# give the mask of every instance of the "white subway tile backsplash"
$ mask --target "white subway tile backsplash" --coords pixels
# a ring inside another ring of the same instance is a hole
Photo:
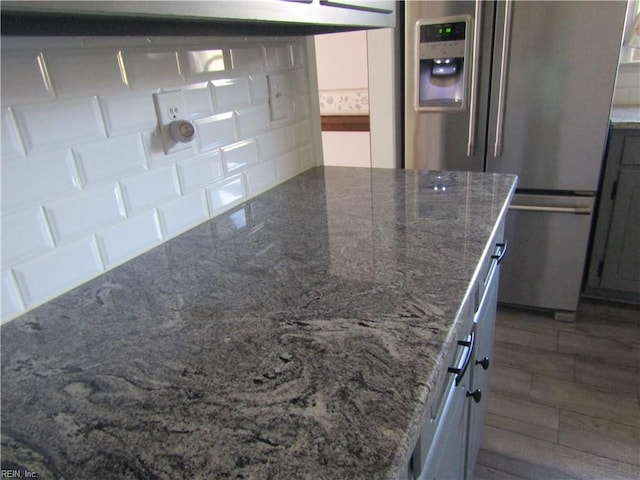
[[[282,44],[269,44],[265,46],[265,50],[266,66],[268,71],[290,68],[292,62],[290,46],[287,44]]]
[[[299,153],[296,151],[292,151],[280,156],[275,159],[277,179],[281,181],[288,179],[300,172],[301,169],[300,164]]]
[[[237,138],[234,116],[232,112],[222,114],[196,120],[195,123],[196,129],[196,137],[200,152],[214,149],[226,144],[234,142]]]
[[[3,270],[0,275],[1,291],[0,303],[1,307],[2,323],[5,321],[10,319],[23,311],[25,308],[20,295],[15,285],[11,271],[7,270]]]
[[[152,92],[144,93],[139,92],[125,94],[100,96],[100,101],[108,134],[111,136],[154,128],[158,124],[153,102]]]
[[[229,145],[222,148],[222,154],[224,161],[226,172],[231,173],[251,165],[258,163],[258,154],[256,144],[254,140],[248,140]]]
[[[155,210],[151,210],[144,213],[114,225],[97,233],[97,238],[100,252],[106,268],[112,268],[134,257],[159,244],[162,238],[160,233]]]
[[[25,158],[16,158],[2,162],[1,188],[2,196],[2,213],[9,212],[24,208],[55,197],[76,192],[78,187],[78,181],[74,174],[73,164],[69,149],[64,149],[45,154],[32,156]]]
[[[295,139],[292,135],[293,131],[286,127],[284,128],[280,128],[264,134],[257,137],[261,156],[263,159],[268,158],[287,152],[295,147]]]
[[[203,190],[199,190],[195,192],[168,203],[164,204],[158,208],[159,216],[164,238],[169,238],[175,236],[208,219],[208,211],[206,198]]]
[[[227,112],[236,108],[240,108],[251,104],[251,96],[249,82],[247,77],[235,79],[221,79],[212,81],[213,90],[215,102],[215,107],[217,112]]]
[[[305,40],[301,38],[148,37],[27,37],[2,39],[2,156],[1,161],[2,321],[6,321],[71,288],[248,199],[314,163],[310,102],[312,95],[308,90]],[[165,155],[153,101],[153,93],[181,90],[187,115],[196,127],[196,139],[183,150]],[[285,78],[291,107],[287,118],[271,122],[267,73]]]
[[[201,84],[191,85],[183,90],[183,96],[189,117],[194,118],[199,118],[213,115],[214,113],[211,90],[208,83],[199,83]]]
[[[269,102],[269,97],[267,77],[266,75],[261,75],[257,74],[249,77],[250,84],[252,97],[252,103],[256,105],[259,104],[265,104]]]
[[[125,84],[118,60],[118,51],[114,49],[92,49],[88,50],[68,49],[62,49],[45,53],[45,58],[51,81],[59,98],[83,96],[93,96],[127,91],[129,87]]]
[[[34,259],[14,267],[15,276],[24,300],[27,307],[35,306],[101,273],[103,269],[95,247],[93,236],[59,247]]]
[[[2,228],[1,232],[2,248],[2,268],[10,266],[34,256],[45,252],[52,249],[53,245],[48,231],[46,222],[41,207],[33,207],[11,214],[4,215],[2,218]]]
[[[177,162],[178,175],[183,192],[189,192],[202,187],[222,178],[223,174],[221,157],[218,151],[208,152],[208,153]]]
[[[206,188],[210,213],[214,215],[238,203],[246,198],[244,183],[242,179],[242,175],[236,175]]]
[[[21,139],[18,133],[12,113],[9,108],[3,108],[1,114],[2,123],[0,127],[1,137],[1,143],[2,159],[8,159],[18,156],[22,156],[25,154]]]
[[[291,51],[292,65],[296,68],[300,67],[304,68],[306,64],[306,54],[305,49],[303,43],[291,44]]]
[[[185,51],[184,54],[187,76],[190,78],[197,78],[210,77],[214,74],[225,71],[226,67],[224,57],[224,51],[221,49],[195,49]]]
[[[173,166],[169,166],[150,171],[121,181],[122,194],[125,204],[127,214],[131,216],[178,197],[180,194],[175,174],[175,170]]]
[[[112,138],[105,141],[77,146],[73,150],[77,162],[79,175],[83,185],[90,186],[113,180],[137,173],[146,171],[146,155],[140,134],[133,134],[125,136]]]
[[[137,49],[135,50],[123,50],[122,55],[126,76],[128,83],[131,88],[137,89],[153,87],[160,85],[164,87],[179,85],[184,83],[184,76],[180,68],[177,51],[150,51],[146,49]]]
[[[56,97],[47,79],[46,69],[40,50],[5,51],[4,47],[0,58],[1,64],[2,105],[6,107],[13,105],[39,103],[52,100]],[[3,48],[5,42],[3,37]]]
[[[299,149],[298,152],[301,167],[301,171],[304,171],[317,165],[313,153],[311,146],[306,146]]]
[[[25,143],[28,152],[40,151],[107,137],[97,97],[90,97],[63,101],[15,107],[14,114]]]
[[[268,105],[264,104],[237,110],[236,115],[238,126],[238,133],[240,138],[248,138],[254,135],[266,132],[270,129],[270,113]]]
[[[298,123],[291,126],[292,130],[292,136],[297,146],[298,145],[305,144],[311,142],[310,126],[308,121],[304,121],[299,123]]]
[[[117,184],[111,184],[74,196],[63,199],[56,202],[45,204],[44,209],[56,244],[66,243],[81,235],[91,233],[103,227],[116,223],[124,218],[123,212],[118,200]]]
[[[264,59],[261,47],[257,46],[253,47],[235,47],[230,49],[231,67],[234,71],[241,72],[257,72],[264,70]]]
[[[252,196],[262,192],[267,189],[270,188],[276,184],[276,174],[274,161],[267,161],[251,168],[244,172],[247,183],[247,191],[249,196]]]

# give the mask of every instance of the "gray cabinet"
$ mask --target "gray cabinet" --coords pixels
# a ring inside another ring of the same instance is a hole
[[[640,129],[613,129],[610,133],[598,214],[595,226],[592,254],[590,261],[585,295],[588,296],[640,303]]]
[[[496,246],[479,267],[479,273],[473,293],[461,310],[460,320],[463,324],[459,340],[446,361],[448,371],[434,391],[434,396],[428,407],[428,417],[423,426],[411,460],[409,478],[421,480],[454,479],[469,479],[473,477],[473,472],[481,442],[488,397],[498,295],[499,265],[506,251],[503,241],[504,233],[501,225],[493,242]]]
[[[91,1],[2,1],[2,34],[23,35],[27,33],[39,34],[44,29],[70,34],[82,34],[87,24],[99,34],[161,35],[170,34],[188,35],[193,34],[219,35],[312,34],[395,26],[395,2],[391,0],[211,0],[207,1]]]

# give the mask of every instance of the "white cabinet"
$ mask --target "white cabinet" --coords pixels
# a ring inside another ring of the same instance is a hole
[[[93,27],[120,34],[129,31],[131,35],[152,34],[207,34],[211,35],[228,34],[312,34],[395,26],[395,2],[384,0],[211,0],[207,1],[91,1],[3,1],[1,5],[3,14],[2,23],[3,34],[23,34],[17,28],[47,28],[47,24],[66,29],[64,33],[78,29],[81,33],[83,26],[72,21],[81,16],[84,21],[92,17]],[[107,18],[110,25],[104,25],[94,20]],[[181,30],[173,29],[178,24]]]
[[[506,245],[502,243],[503,231],[502,225],[493,243],[495,247],[489,256],[482,262],[473,295],[462,309],[463,314],[459,321],[463,322],[462,335],[446,362],[448,370],[437,388],[428,408],[428,417],[423,427],[411,460],[409,478],[421,480],[454,479],[471,479],[480,446],[488,398],[498,293],[499,265],[506,251]]]

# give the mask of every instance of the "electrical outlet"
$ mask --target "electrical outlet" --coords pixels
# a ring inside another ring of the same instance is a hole
[[[159,126],[160,126],[164,152],[168,154],[191,148],[190,142],[194,132],[193,129],[191,137],[185,137],[178,139],[175,134],[176,128],[176,122],[189,123],[184,98],[181,91],[172,91],[153,94],[154,102]]]
[[[268,82],[269,100],[270,106],[271,120],[278,120],[287,118],[289,114],[289,90],[287,78],[283,75],[268,75]]]

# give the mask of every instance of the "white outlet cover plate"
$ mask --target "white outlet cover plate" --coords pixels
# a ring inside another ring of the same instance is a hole
[[[161,131],[164,153],[168,154],[192,148],[191,144],[177,142],[172,139],[169,130],[169,125],[176,120],[188,120],[188,115],[183,94],[181,91],[173,91],[169,92],[153,93],[153,95],[157,118]]]

